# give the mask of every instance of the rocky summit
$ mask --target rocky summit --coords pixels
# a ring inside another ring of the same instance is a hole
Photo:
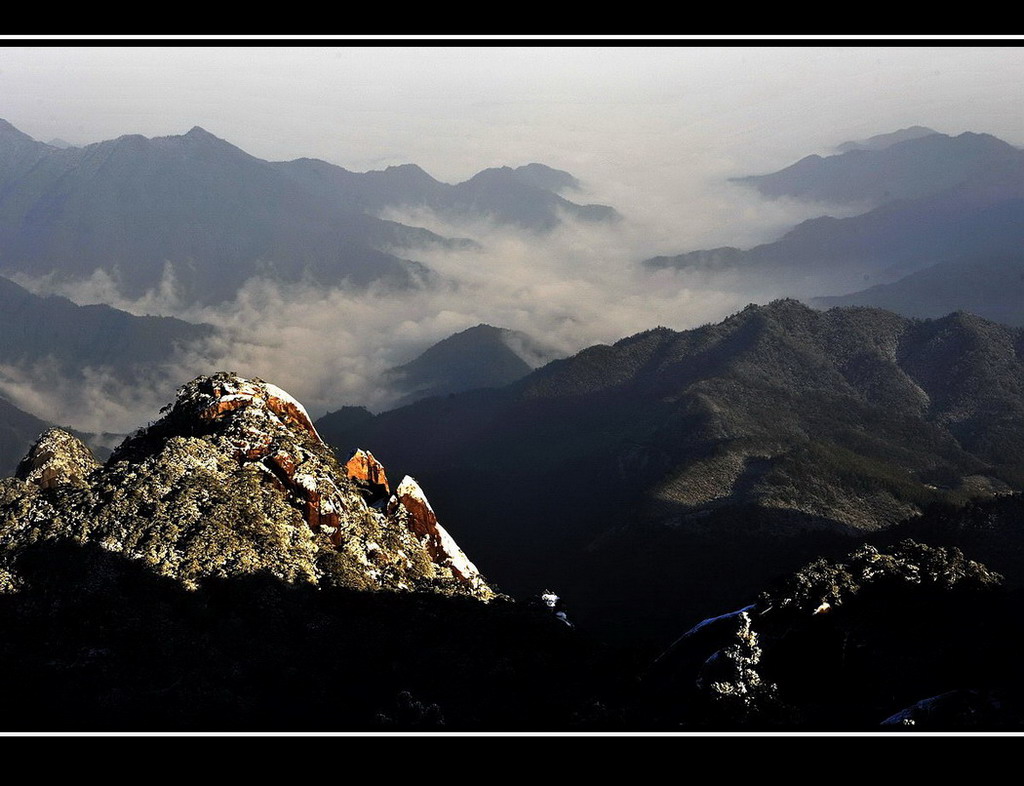
[[[367,590],[424,590],[490,600],[496,594],[438,521],[420,486],[407,476],[390,497],[384,468],[367,452],[358,451],[345,467],[321,439],[302,405],[280,388],[259,379],[245,379],[229,372],[198,378],[180,388],[176,400],[162,410],[160,418],[128,437],[102,466],[76,437],[55,428],[44,433],[19,466],[17,476],[0,481],[0,584],[9,591],[20,587],[19,557],[26,548],[41,541],[62,540],[95,545],[146,564],[152,570],[194,589],[204,578],[263,574],[289,582]]]

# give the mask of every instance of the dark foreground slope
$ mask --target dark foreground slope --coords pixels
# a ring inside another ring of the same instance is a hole
[[[643,713],[691,729],[753,729],[794,728],[806,730],[974,731],[1019,730],[1023,719],[1022,683],[1014,654],[1022,631],[1015,609],[1020,596],[1006,591],[1003,577],[958,551],[905,540],[885,548],[864,544],[835,559],[817,559],[771,584],[744,607],[704,621],[682,635],[654,661],[642,679]]]
[[[39,542],[24,549],[19,562],[25,586],[16,594],[0,594],[0,623],[7,632],[0,643],[0,681],[7,709],[0,727],[6,731],[110,730],[124,732],[153,730],[372,731],[542,730],[578,728],[595,686],[613,693],[615,673],[599,668],[586,642],[551,614],[500,598],[486,605],[472,598],[428,593],[373,592],[284,582],[268,573],[205,578],[193,591],[96,543]]]
[[[957,551],[903,541],[890,547],[859,546],[838,559],[817,558],[787,578],[752,589],[739,612],[728,606],[681,636],[702,604],[662,601],[671,635],[600,644],[592,627],[550,594],[539,603],[497,594],[445,531],[416,481],[407,477],[392,490],[383,466],[368,452],[358,451],[342,466],[327,449],[299,403],[269,383],[222,373],[186,384],[160,419],[128,438],[103,465],[79,441],[57,428],[45,432],[0,490],[0,679],[6,731],[154,730],[375,731],[870,729],[884,728],[1019,729],[1022,691],[1013,643],[1020,635],[1011,583]],[[699,555],[727,583],[733,566],[722,548]],[[616,614],[614,598],[604,596],[604,610]]]
[[[1015,644],[1022,631],[1013,610],[1018,598],[1004,590],[1001,577],[957,552],[907,541],[891,548],[860,547],[839,559],[814,561],[752,596],[750,604],[666,639],[658,650],[616,654],[582,630],[570,628],[542,608],[500,597],[486,604],[462,596],[360,591],[286,583],[265,574],[206,579],[192,591],[98,545],[64,542],[35,543],[20,556],[25,586],[16,594],[0,594],[0,621],[8,633],[0,643],[0,686],[5,691],[5,731],[117,730],[400,731],[481,731],[934,730],[1020,730],[1023,704]]]
[[[837,309],[824,314],[788,300],[762,307],[750,307],[719,324],[680,333],[660,328],[556,362],[501,390],[470,392],[351,422],[349,432],[324,435],[342,449],[365,443],[390,467],[416,467],[447,514],[447,522],[490,576],[518,592],[555,580],[573,588],[582,604],[600,606],[602,619],[630,624],[645,617],[668,619],[671,609],[689,605],[709,612],[754,590],[759,583],[816,555],[849,549],[849,539],[897,523],[934,501],[956,502],[1021,487],[1024,450],[1024,373],[1021,332],[963,314],[921,322],[870,309]]]
[[[6,730],[111,729],[345,729],[566,728],[586,705],[591,663],[580,638],[546,608],[518,605],[495,592],[442,527],[416,482],[407,477],[393,489],[371,456],[343,468],[323,443],[299,403],[269,383],[220,374],[187,384],[160,419],[128,438],[102,466],[74,436],[55,428],[45,432],[19,466],[16,477],[0,481],[0,654]]]

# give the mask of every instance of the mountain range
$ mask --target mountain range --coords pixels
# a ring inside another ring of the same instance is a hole
[[[822,313],[788,300],[748,308],[717,324],[682,332],[658,328],[551,363],[504,388],[466,392],[355,420],[336,432],[327,418],[319,423],[326,440],[343,450],[365,443],[389,466],[417,467],[461,539],[498,583],[523,593],[545,580],[573,588],[586,601],[607,605],[609,593],[634,600],[604,616],[605,621],[664,616],[685,601],[697,614],[737,600],[756,585],[814,555],[848,547],[850,541],[917,515],[927,504],[996,495],[1024,488],[1024,371],[1021,332],[961,312],[936,320],[912,320],[876,309],[835,309]]]
[[[801,296],[856,292],[870,286],[889,284],[914,273],[939,264],[979,268],[994,260],[1017,257],[1024,241],[1024,152],[990,135],[967,133],[954,137],[938,134],[915,137],[876,149],[859,149],[824,158],[814,155],[774,174],[738,179],[765,194],[862,205],[866,212],[847,218],[820,217],[803,222],[777,240],[746,250],[727,247],[653,258],[642,262],[646,268],[712,272],[734,271],[771,278],[774,284]],[[875,290],[849,302],[885,306],[885,300],[874,301]],[[999,298],[993,286],[985,292]],[[914,302],[908,296],[899,302]]]
[[[918,520],[867,536],[875,541],[797,566],[749,594],[744,607],[679,627],[694,610],[661,599],[677,633],[649,655],[634,645],[620,652],[578,630],[555,593],[512,599],[486,580],[446,531],[419,484],[407,476],[392,489],[384,467],[369,451],[355,450],[344,464],[325,446],[301,404],[271,383],[222,372],[184,385],[159,419],[131,435],[101,465],[75,436],[59,429],[46,430],[0,489],[0,614],[8,633],[0,647],[0,678],[8,708],[2,728],[102,730],[331,730],[428,731],[553,729],[578,731],[905,728],[930,729],[1019,728],[1024,690],[1009,642],[1020,632],[1013,612],[1023,586],[1018,553],[996,557],[1014,573],[1009,593],[1005,578],[951,546],[931,546],[906,538],[907,526],[944,541],[972,531],[991,543],[1019,507],[1021,495],[974,503],[965,512],[933,508]],[[652,580],[627,551],[616,551],[619,570],[635,570],[632,582]],[[743,547],[731,533],[717,532],[731,548]],[[703,551],[698,559],[715,560],[722,555]]]
[[[922,318],[935,318],[956,310],[965,310],[990,320],[1019,327],[1024,326],[1024,258],[1019,254],[994,254],[942,262],[888,284],[882,284],[846,295],[812,298],[807,301],[813,306],[826,309],[836,306],[869,306],[890,310],[903,315]]]
[[[864,203],[875,206],[888,202],[925,197],[961,186],[979,188],[994,182],[1018,180],[1024,175],[1024,151],[990,135],[967,132],[954,137],[934,132],[896,139],[890,135],[886,141],[872,143],[827,157],[811,155],[780,171],[765,175],[736,178],[732,181],[751,186],[767,197],[785,196],[814,201],[838,203]]]
[[[569,173],[536,163],[515,168],[507,167],[485,169],[463,182],[454,185],[437,181],[416,164],[392,166],[382,171],[355,173],[317,159],[298,159],[293,161],[274,163],[274,167],[326,201],[346,209],[355,209],[372,214],[388,208],[426,208],[449,220],[484,219],[539,232],[551,230],[565,217],[594,222],[617,220],[618,215],[614,209],[600,205],[576,205],[555,192],[579,188],[579,181]]]
[[[102,368],[124,375],[138,375],[143,367],[170,363],[186,348],[194,348],[215,334],[217,328],[208,324],[197,324],[170,317],[138,316],[101,304],[80,306],[63,297],[36,295],[7,279],[0,277],[0,333],[4,338],[0,351],[0,363],[26,365],[49,361],[59,365],[63,374],[80,377],[85,368]]]
[[[373,213],[387,207],[425,207],[446,215],[491,219],[539,230],[551,229],[563,214],[586,220],[610,220],[617,214],[608,207],[575,205],[536,183],[572,184],[571,175],[539,166],[486,170],[455,186],[439,183],[413,164],[378,172],[354,173],[312,158],[273,163],[254,157],[197,126],[184,135],[152,138],[133,134],[79,148],[59,148],[33,140],[5,121],[0,123],[0,272],[75,280],[103,271],[114,279],[125,296],[136,297],[169,279],[185,302],[215,303],[230,298],[250,278],[259,275],[287,282],[308,280],[321,284],[361,287],[378,280],[397,287],[421,286],[433,276],[425,266],[400,255],[421,246],[465,246],[468,241],[442,238],[426,230],[379,219]]]
[[[398,405],[378,414],[350,405],[314,421],[300,402],[270,382],[225,371],[193,378],[149,421],[101,456],[89,447],[99,439],[47,423],[0,399],[0,508],[0,678],[6,730],[636,731],[1024,729],[1024,682],[1015,661],[1024,588],[1024,321],[1021,258],[1024,152],[985,134],[948,136],[917,126],[839,146],[834,157],[811,156],[777,173],[739,179],[765,196],[858,205],[854,218],[817,218],[754,250],[713,249],[646,261],[647,269],[755,270],[806,293],[809,281],[855,294],[748,306],[718,322],[682,331],[659,326],[564,358],[526,333],[480,324],[450,336],[383,375]],[[379,214],[422,208],[451,221],[490,222],[542,234],[564,220],[615,221],[612,208],[574,204],[560,195],[581,188],[572,174],[538,164],[488,169],[457,185],[441,183],[413,164],[358,174],[315,159],[264,162],[198,128],[174,138],[129,136],[79,148],[37,142],[0,120],[0,271],[19,280],[109,275],[129,297],[169,282],[193,305],[226,301],[252,276],[346,286],[427,287],[438,275],[404,255],[424,246],[465,247],[473,243],[380,219]],[[40,296],[0,276],[0,370],[14,374],[50,366],[74,384],[103,369],[124,391],[202,349],[218,328]]]
[[[0,364],[4,376],[13,379],[15,386],[26,378],[43,387],[48,381],[59,380],[71,386],[81,386],[96,373],[116,380],[118,385],[134,386],[158,377],[185,356],[201,356],[204,342],[217,333],[213,325],[192,323],[170,317],[138,316],[104,305],[80,306],[63,297],[36,295],[7,279],[0,276]],[[52,425],[0,398],[0,474],[10,474],[38,434]],[[108,442],[112,435],[76,433],[103,455],[109,455]]]
[[[897,131],[874,135],[866,139],[847,141],[836,146],[835,151],[840,154],[854,150],[880,150],[897,143],[924,136],[928,136],[938,133],[932,129],[917,124]]]

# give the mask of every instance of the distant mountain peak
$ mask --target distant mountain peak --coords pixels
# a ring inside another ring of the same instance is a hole
[[[726,322],[748,318],[753,315],[772,318],[790,315],[796,315],[815,314],[815,310],[799,300],[792,298],[786,297],[773,300],[764,304],[750,303],[724,320]]]
[[[981,149],[986,150],[990,150],[1003,152],[1008,151],[1016,151],[1019,149],[1004,140],[988,133],[966,131],[952,138],[956,140],[973,143]]]
[[[787,311],[795,309],[798,310],[811,310],[798,299],[789,297],[784,297],[773,300],[766,304],[749,303],[743,310]]]
[[[191,139],[202,139],[219,140],[219,138],[200,126],[196,125],[191,128],[184,136]]]
[[[932,129],[917,124],[897,131],[876,135],[864,140],[848,141],[836,146],[836,152],[843,153],[858,150],[881,150],[898,143],[931,135],[940,134]]]
[[[466,183],[481,184],[479,183],[492,184],[507,182],[515,179],[511,167],[505,166],[500,167],[492,167],[484,169],[478,172],[466,181]]]
[[[22,146],[35,146],[41,148],[45,148],[45,144],[38,141],[21,131],[9,122],[0,117],[0,140],[9,145],[12,144]]]
[[[532,163],[514,168],[507,165],[483,169],[467,181],[473,183],[503,183],[511,180],[529,186],[554,193],[564,189],[575,189],[580,187],[579,181],[570,173],[537,163]]]
[[[934,132],[923,127],[916,127],[858,142],[849,142],[836,147],[836,154],[824,157],[814,154],[803,157],[791,166],[770,174],[731,178],[731,181],[753,185],[768,196],[789,196],[834,199],[839,195],[839,201],[863,199],[884,194],[893,198],[898,194],[915,197],[938,191],[993,168],[1000,168],[1019,151],[1010,144],[989,134],[967,131],[955,136]]]
[[[385,376],[400,395],[395,406],[402,406],[422,398],[445,395],[471,389],[502,386],[520,379],[537,367],[553,359],[557,353],[522,332],[481,323],[441,340],[407,363],[389,370]]]
[[[491,325],[487,323],[479,323],[476,325],[453,335],[462,335],[474,332],[482,335],[486,334],[499,335],[510,332],[507,328],[502,328]]]
[[[6,119],[0,118],[0,134],[13,134],[30,139],[30,136],[21,131],[8,121]]]
[[[406,183],[421,185],[426,184],[431,185],[439,182],[421,167],[413,163],[406,163],[404,164],[388,166],[384,171],[384,173],[393,177],[397,176]]]
[[[417,173],[428,174],[419,165],[412,163],[402,163],[404,164],[392,165],[386,167],[385,171],[398,172]]]
[[[577,190],[581,188],[581,183],[577,178],[568,172],[552,168],[544,164],[533,162],[516,168],[513,173],[518,179],[531,185],[556,193],[563,190]]]
[[[216,136],[200,126],[193,126],[188,132],[180,137],[180,139],[194,145],[200,145],[214,149],[218,149],[231,152],[244,153],[241,149],[226,140]]]

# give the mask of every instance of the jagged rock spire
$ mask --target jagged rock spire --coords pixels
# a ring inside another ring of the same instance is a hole
[[[427,549],[433,562],[439,567],[448,569],[461,582],[475,591],[489,590],[475,565],[470,561],[448,533],[441,525],[421,488],[413,478],[405,476],[390,499],[387,510],[389,520],[401,523],[413,533]]]
[[[384,466],[373,456],[372,452],[356,449],[346,463],[344,468],[348,477],[366,492],[368,502],[373,502],[379,499],[387,497],[390,493],[390,489]]]

